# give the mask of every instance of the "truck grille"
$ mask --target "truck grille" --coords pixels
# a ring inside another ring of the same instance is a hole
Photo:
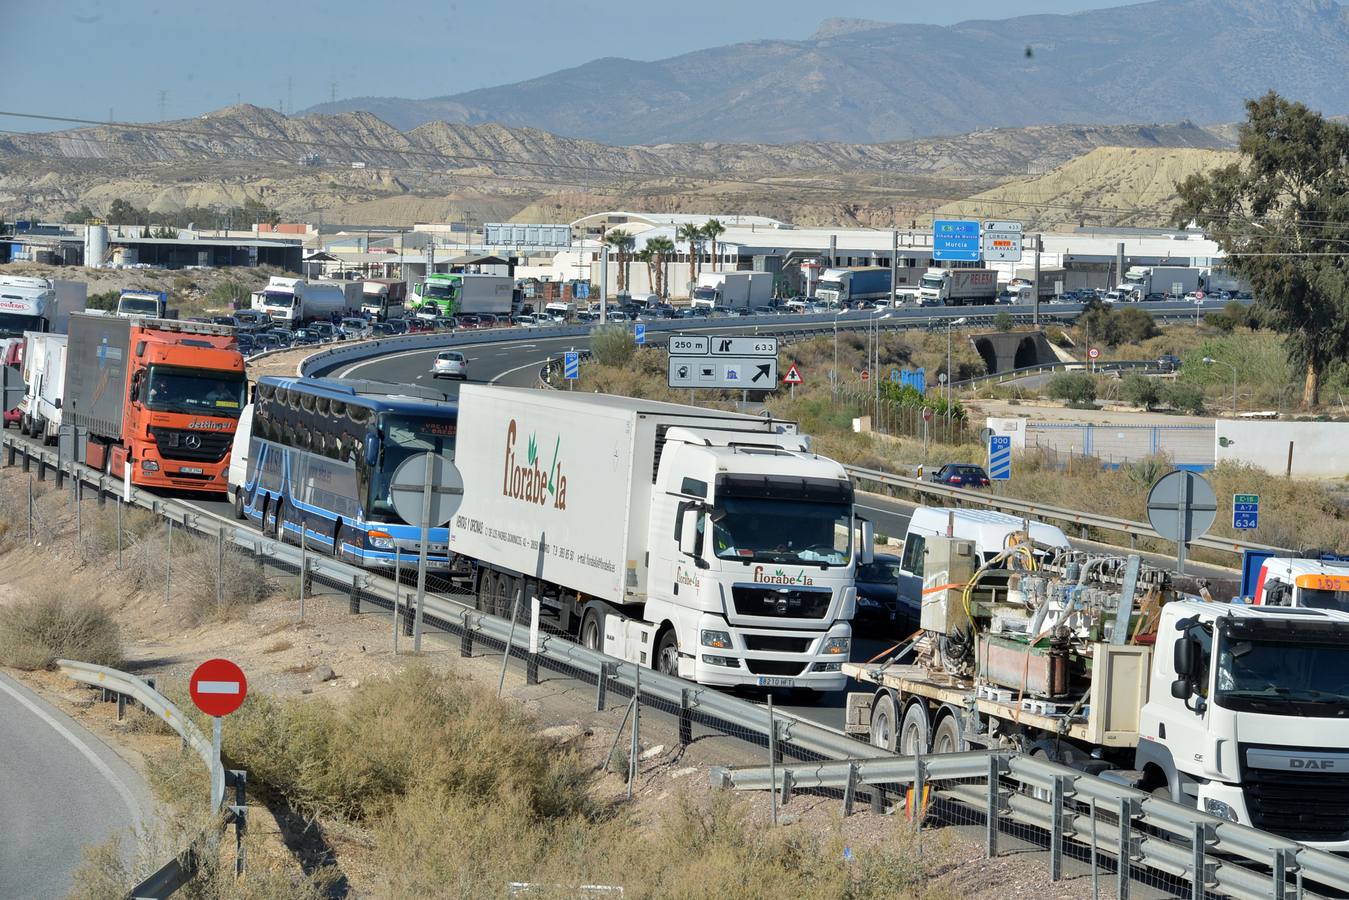
[[[750,672],[757,675],[788,676],[797,676],[803,671],[805,664],[800,662],[751,659],[746,659],[746,664]]]
[[[1243,764],[1243,792],[1253,826],[1293,840],[1330,842],[1349,839],[1349,773],[1338,773],[1320,770],[1310,771],[1258,768]],[[1245,764],[1247,744],[1240,757]]]
[[[747,634],[744,638],[747,650],[754,651],[801,653],[806,652],[813,638],[807,637],[792,637],[769,635],[759,635]]]
[[[166,459],[218,462],[224,458],[230,450],[233,438],[233,434],[216,431],[204,431],[151,427],[149,431],[161,456]],[[196,439],[191,443],[198,443],[198,446],[189,446],[190,439]]]
[[[818,589],[735,585],[732,589],[733,602],[737,613],[742,616],[774,618],[823,619],[828,613],[832,595],[830,589]]]

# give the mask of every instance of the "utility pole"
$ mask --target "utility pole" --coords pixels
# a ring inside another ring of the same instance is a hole
[[[888,298],[887,306],[893,306],[895,301],[895,293],[897,286],[898,254],[899,239],[897,230],[892,229],[891,278],[891,288]]]
[[[1033,325],[1038,329],[1040,322],[1040,304],[1041,248],[1041,235],[1037,232],[1033,237],[1033,268]]]
[[[609,248],[608,243],[601,243],[600,266],[600,322],[601,326],[607,325],[607,291]]]

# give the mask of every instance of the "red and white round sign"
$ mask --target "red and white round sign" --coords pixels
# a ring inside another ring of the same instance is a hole
[[[869,371],[864,369],[861,373],[861,380],[866,383],[870,377]]]
[[[200,711],[208,715],[217,717],[227,715],[237,710],[244,700],[247,692],[247,683],[243,672],[236,664],[228,660],[217,658],[202,663],[192,674],[189,685],[191,698]]]
[[[1089,358],[1094,360],[1100,357],[1100,352],[1099,348],[1093,347],[1089,349],[1088,354]]]
[[[1203,300],[1206,296],[1205,292],[1201,290],[1202,291],[1197,291],[1195,295],[1197,300]]]

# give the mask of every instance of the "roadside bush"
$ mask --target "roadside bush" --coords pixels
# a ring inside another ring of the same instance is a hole
[[[1120,385],[1120,396],[1128,402],[1148,410],[1152,409],[1159,400],[1160,394],[1157,383],[1153,379],[1140,375],[1134,374],[1126,377]]]
[[[214,285],[207,293],[206,297],[209,303],[216,307],[228,308],[233,301],[238,301],[241,309],[246,307],[251,293],[247,285],[234,279],[228,279]]]
[[[1049,397],[1063,400],[1075,405],[1085,405],[1093,403],[1097,396],[1095,380],[1088,374],[1082,371],[1056,374],[1048,383],[1046,390]]]
[[[994,319],[993,326],[995,331],[999,331],[1003,332],[1010,331],[1015,327],[1015,323],[1011,314],[1004,310],[998,312]]]
[[[591,349],[595,359],[603,365],[621,367],[629,364],[636,350],[634,335],[625,327],[620,325],[608,325],[591,330]]]
[[[1197,415],[1204,413],[1204,395],[1201,387],[1183,380],[1177,379],[1166,386],[1161,394],[1161,399],[1174,409]]]
[[[1066,348],[1072,346],[1071,338],[1068,335],[1062,328],[1055,326],[1050,326],[1045,332],[1047,341],[1057,346]]]
[[[40,588],[27,598],[11,606],[0,620],[0,663],[22,669],[33,670],[48,668],[60,657],[101,665],[116,666],[122,661],[120,633],[117,625],[109,613],[97,603],[68,598],[59,586]]]
[[[88,309],[107,311],[115,311],[120,297],[120,291],[116,290],[111,290],[88,295],[87,304]]]

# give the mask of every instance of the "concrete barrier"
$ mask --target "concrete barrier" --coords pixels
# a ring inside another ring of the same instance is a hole
[[[1327,478],[1342,478],[1349,474],[1349,455],[1343,451],[1349,443],[1349,423],[1218,419],[1215,424],[1215,462],[1231,461],[1252,464],[1273,473],[1304,477]]]

